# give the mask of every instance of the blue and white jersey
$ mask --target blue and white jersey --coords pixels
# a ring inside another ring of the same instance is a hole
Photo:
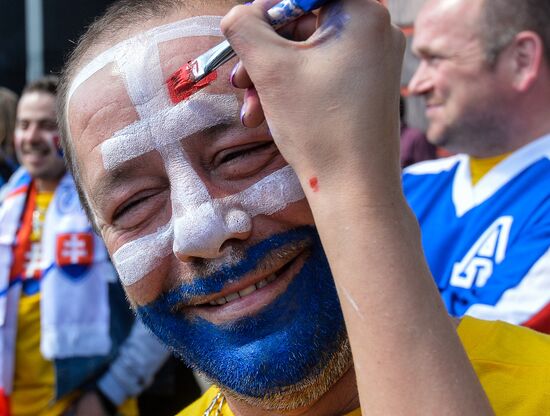
[[[444,159],[419,163],[405,170],[403,176],[405,194],[421,225],[423,246],[430,268],[450,314],[454,316],[469,315],[484,319],[498,319],[517,324],[524,324],[550,333],[550,134],[523,147],[492,168],[476,185],[472,185],[468,156],[460,155]]]

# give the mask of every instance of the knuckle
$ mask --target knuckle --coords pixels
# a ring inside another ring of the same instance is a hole
[[[403,54],[406,48],[407,42],[405,35],[401,29],[395,26],[392,26],[392,28],[394,43],[398,49]]]
[[[368,12],[377,23],[382,27],[386,27],[391,24],[391,17],[388,8],[376,1],[371,3],[370,9]]]
[[[251,8],[243,5],[237,5],[232,8],[222,19],[220,24],[220,28],[225,37],[232,37],[234,33],[238,31],[240,27],[243,27],[246,23],[247,18]]]

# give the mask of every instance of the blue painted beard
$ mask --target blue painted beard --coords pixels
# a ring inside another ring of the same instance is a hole
[[[247,397],[260,398],[283,392],[320,374],[342,345],[342,340],[346,338],[344,321],[329,266],[317,233],[313,227],[302,227],[271,237],[248,249],[243,260],[234,265],[225,267],[213,274],[196,278],[193,283],[183,285],[145,306],[138,308],[138,315],[152,331],[186,361],[188,365],[197,369],[219,385]],[[173,307],[194,296],[219,292],[227,282],[255,269],[258,263],[271,251],[298,242],[308,242],[309,254],[302,268],[290,283],[286,291],[258,313],[223,325],[216,325],[199,317],[190,318],[172,313]]]

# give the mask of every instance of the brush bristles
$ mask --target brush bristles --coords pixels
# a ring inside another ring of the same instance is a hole
[[[168,89],[171,101],[175,104],[187,99],[192,95],[209,85],[215,80],[217,79],[217,71],[212,72],[198,82],[195,82],[192,69],[192,62],[190,62],[175,71],[167,81]]]

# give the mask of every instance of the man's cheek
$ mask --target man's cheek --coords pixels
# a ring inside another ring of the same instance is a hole
[[[146,305],[154,301],[160,293],[161,289],[160,284],[163,278],[156,273],[151,273],[131,286],[124,286],[126,293],[131,304],[134,309],[141,306]]]
[[[16,150],[20,150],[22,145],[23,139],[23,132],[19,129],[15,129],[14,136],[14,143]]]
[[[155,271],[148,274],[130,286],[124,286],[125,291],[133,309],[149,304],[157,299],[164,291],[164,286],[170,279],[167,277],[169,268],[167,264],[168,259],[165,259],[159,267]]]
[[[61,141],[60,136],[58,131],[53,131],[55,132],[45,132],[42,136],[45,142],[48,146],[52,152],[57,154],[61,157],[63,157],[63,153],[61,145]]]

